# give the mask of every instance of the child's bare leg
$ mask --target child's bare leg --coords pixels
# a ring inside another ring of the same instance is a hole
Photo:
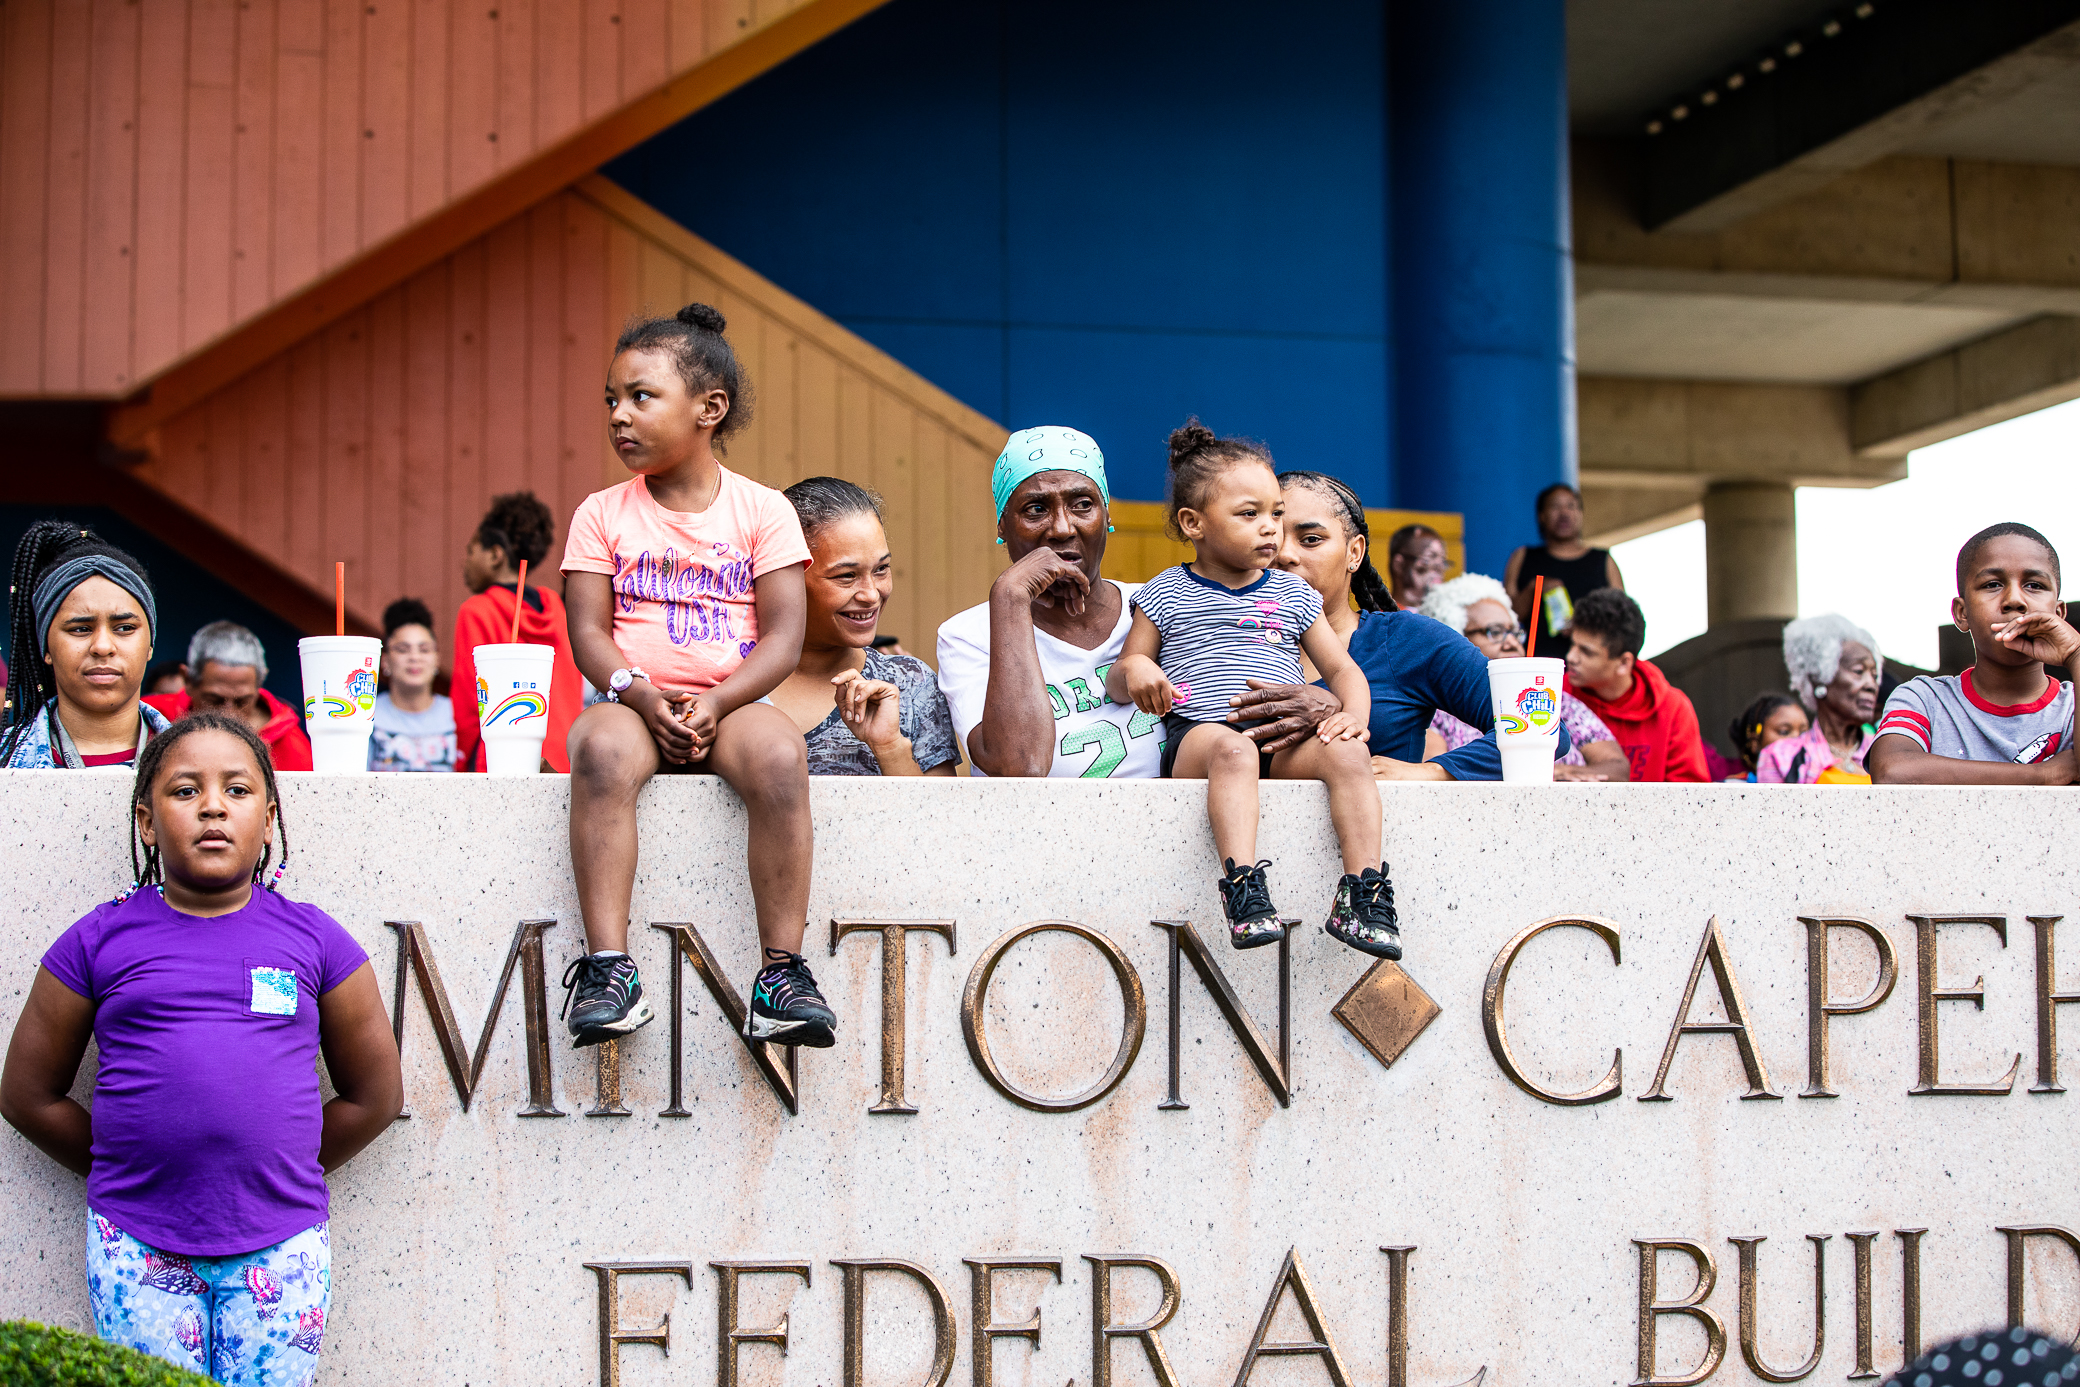
[[[720,721],[707,763],[742,797],[749,814],[748,862],[761,945],[801,954],[808,902],[813,845],[805,742],[790,720],[770,705],[752,703],[738,709]]]
[[[1273,779],[1320,779],[1328,787],[1332,820],[1339,843],[1344,871],[1355,876],[1369,867],[1376,869],[1381,859],[1382,804],[1372,769],[1369,746],[1364,740],[1350,739],[1327,742],[1311,737],[1299,745],[1273,755],[1271,772]]]
[[[586,710],[574,723],[569,739],[571,771],[570,849],[588,951],[626,951],[630,905],[638,855],[636,812],[637,794],[660,765],[659,754],[642,716],[621,704],[603,703]]]
[[[1258,769],[1259,745],[1241,733],[1216,723],[1201,723],[1186,732],[1173,763],[1173,779],[1206,779],[1208,814],[1219,857],[1247,866],[1256,860],[1256,840],[1259,821]]]

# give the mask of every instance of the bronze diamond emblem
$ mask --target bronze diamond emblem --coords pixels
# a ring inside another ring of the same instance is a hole
[[[1384,1067],[1390,1067],[1442,1011],[1440,1007],[1395,961],[1380,959],[1333,1007],[1332,1013]]]

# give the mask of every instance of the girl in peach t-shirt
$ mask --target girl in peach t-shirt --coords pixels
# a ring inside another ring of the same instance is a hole
[[[580,671],[609,698],[583,712],[570,731],[572,858],[589,951],[565,976],[567,1021],[578,1047],[626,1036],[654,1018],[625,945],[637,855],[636,796],[658,771],[718,773],[741,795],[749,814],[749,867],[762,953],[746,1019],[747,1036],[788,1045],[831,1046],[836,1025],[802,956],[812,843],[805,744],[790,719],[762,699],[796,668],[806,625],[804,570],[810,555],[793,508],[780,493],[727,471],[715,457],[716,446],[749,420],[748,388],[717,311],[697,303],[670,317],[633,324],[618,339],[605,387],[610,438],[633,479],[586,498],[572,519],[562,566],[572,648]]]

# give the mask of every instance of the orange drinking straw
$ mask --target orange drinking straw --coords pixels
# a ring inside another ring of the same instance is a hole
[[[521,605],[524,599],[525,581],[527,570],[527,560],[523,557],[518,564],[518,580],[515,592],[515,610],[513,615],[511,639],[509,643],[518,643],[518,631],[520,620]]]
[[[1535,580],[1534,593],[1534,607],[1530,630],[1528,635],[1527,658],[1535,656],[1537,634],[1542,617],[1542,605],[1543,575],[1539,575]]]
[[[344,561],[337,561],[335,567],[336,625],[336,635],[344,637],[345,632]]]

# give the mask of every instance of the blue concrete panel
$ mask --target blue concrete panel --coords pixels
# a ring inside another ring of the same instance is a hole
[[[1536,541],[1529,501],[1542,485],[1576,476],[1566,137],[1564,13],[1560,0],[1498,0],[1486,5],[1397,3],[1390,17],[1394,369],[1397,491],[1404,506],[1466,513],[1468,568],[1499,575],[1513,545]]]
[[[1168,434],[1195,412],[1217,432],[1257,437],[1268,443],[1279,467],[1321,470],[1343,478],[1368,499],[1386,491],[1384,403],[1385,354],[1381,342],[1267,338],[1226,334],[1173,335],[1020,327],[1010,332],[1010,358],[1017,418],[1032,422],[1103,421],[1088,429],[1102,446],[1117,493],[1132,499],[1160,499],[1164,493]]]
[[[606,168],[608,176],[966,401],[1014,428],[1055,421],[1083,427],[1107,445],[1117,493],[1140,500],[1163,495],[1163,436],[1189,413],[1269,441],[1281,460],[1333,458],[1370,504],[1392,504],[1387,357],[1384,38],[1381,6],[1344,0],[1277,24],[1239,0],[966,4],[956,0],[896,0]]]

